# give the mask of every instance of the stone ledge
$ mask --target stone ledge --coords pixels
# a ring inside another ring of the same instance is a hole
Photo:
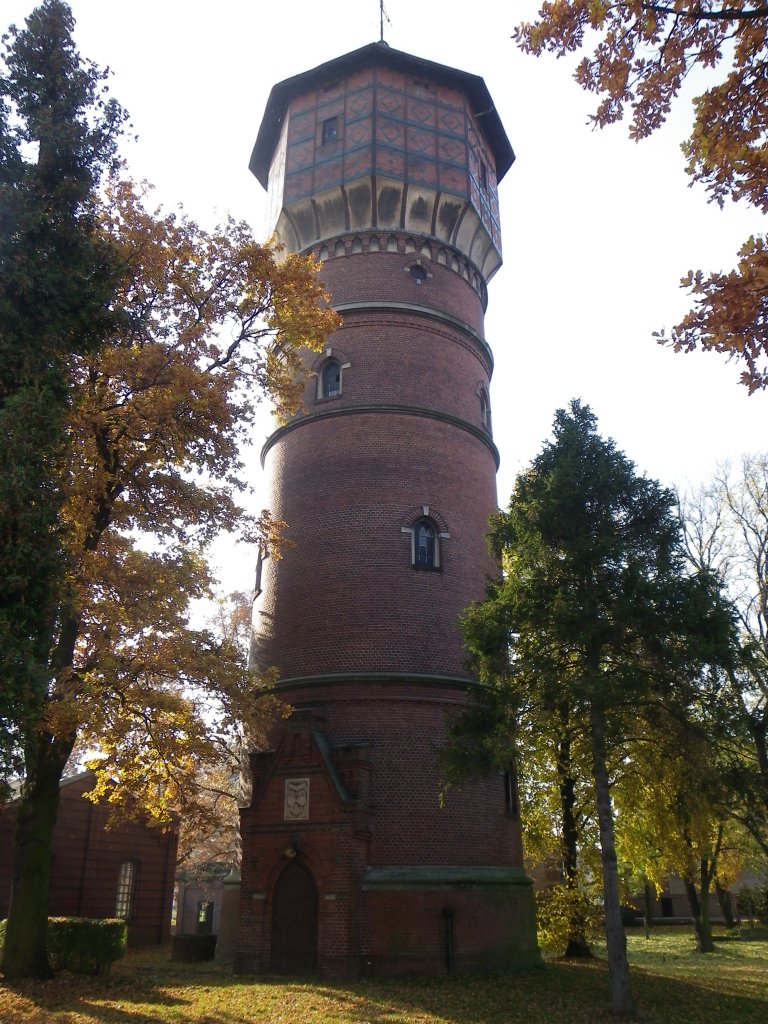
[[[504,867],[439,865],[435,866],[394,866],[370,866],[363,876],[361,884],[363,890],[384,889],[446,889],[488,887],[532,887],[532,881],[522,869]]]

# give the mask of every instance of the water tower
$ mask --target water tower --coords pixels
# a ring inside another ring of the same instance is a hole
[[[282,82],[272,89],[249,166],[268,193],[275,233],[290,251],[315,254],[343,324],[320,354],[310,354],[303,410],[269,437],[262,453],[272,486],[270,512],[288,523],[293,547],[280,559],[260,559],[254,609],[253,663],[279,668],[278,693],[295,711],[274,736],[274,748],[253,756],[253,802],[242,814],[243,860],[237,966],[242,971],[314,972],[332,976],[504,968],[536,961],[533,899],[524,867],[513,777],[498,773],[442,799],[434,751],[444,735],[445,716],[466,704],[472,686],[457,626],[459,612],[484,593],[485,578],[497,571],[485,547],[488,517],[495,509],[498,454],[492,435],[490,391],[493,357],[483,332],[488,282],[502,261],[497,186],[515,157],[483,79],[374,43]]]

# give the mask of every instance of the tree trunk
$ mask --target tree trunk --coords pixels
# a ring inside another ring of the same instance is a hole
[[[24,784],[18,810],[14,846],[13,879],[1,968],[8,980],[30,977],[45,978],[52,976],[47,954],[47,932],[49,889],[53,833],[59,805],[59,787],[63,770],[74,743],[74,737],[56,738],[42,733],[31,742],[34,746],[34,767]]]
[[[714,945],[712,935],[712,927],[710,917],[710,894],[712,881],[714,874],[716,859],[711,861],[706,858],[700,858],[700,902],[701,928],[703,940],[701,944],[701,952],[714,952]]]
[[[683,879],[693,921],[698,953],[705,953],[714,952],[714,945],[712,940],[711,927],[708,911],[708,893],[702,892],[700,899],[693,879],[687,876]]]
[[[571,898],[569,902],[568,938],[565,954],[565,958],[589,958],[593,955],[586,937],[585,915],[579,899],[578,872],[578,835],[575,811],[575,782],[572,768],[567,706],[560,707],[561,734],[557,749],[557,769],[559,788],[564,872],[566,887]]]
[[[605,914],[605,925],[611,994],[612,1008],[615,1014],[626,1017],[634,1016],[634,1008],[626,950],[626,939],[621,918],[617,859],[614,840],[614,824],[608,776],[603,713],[593,700],[590,712],[590,726],[593,774],[600,836]]]
[[[736,927],[736,921],[734,917],[730,891],[723,888],[717,879],[715,879],[715,890],[720,908],[723,915],[724,921],[727,929],[731,930]]]
[[[650,938],[651,932],[653,915],[652,910],[652,886],[646,881],[643,888],[643,913],[645,936],[646,940]]]

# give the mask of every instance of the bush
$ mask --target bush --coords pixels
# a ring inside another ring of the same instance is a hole
[[[48,949],[51,965],[55,970],[64,969],[83,974],[99,974],[108,972],[112,963],[124,956],[127,946],[127,925],[125,921],[113,919],[62,918],[48,918]]]
[[[79,974],[96,974],[107,973],[112,963],[126,954],[127,942],[127,923],[117,919],[95,919],[59,917],[48,919],[48,931],[47,942],[49,959],[53,970],[66,969]],[[0,924],[0,956],[4,945],[6,921],[2,920]]]
[[[757,886],[752,888],[742,887],[737,894],[737,907],[740,914],[752,921],[756,920],[762,923],[768,923],[768,886]]]
[[[622,925],[625,927],[633,927],[643,922],[643,915],[640,909],[633,904],[623,903],[620,908]]]
[[[568,943],[571,921],[578,920],[582,923],[583,936],[589,944],[602,937],[603,907],[599,892],[587,889],[571,889],[564,885],[553,885],[536,893],[537,915],[540,942],[549,952],[560,955],[564,952]]]

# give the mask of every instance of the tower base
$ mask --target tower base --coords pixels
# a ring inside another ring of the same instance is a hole
[[[521,868],[478,864],[371,864],[377,810],[368,797],[372,750],[365,744],[332,745],[311,711],[293,715],[274,751],[253,755],[254,793],[252,805],[242,812],[243,856],[239,927],[235,968],[237,972],[319,976],[333,978],[494,972],[539,965],[532,883]]]

